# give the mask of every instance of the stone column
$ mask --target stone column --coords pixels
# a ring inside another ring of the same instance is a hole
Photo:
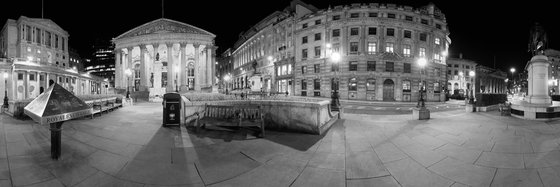
[[[213,80],[213,69],[215,68],[211,68],[214,66],[214,62],[212,60],[212,46],[207,46],[206,49],[206,73],[206,82],[207,86],[212,86],[214,81]]]
[[[187,90],[186,83],[187,82],[186,77],[186,62],[187,58],[186,53],[186,47],[187,43],[183,43],[180,43],[180,57],[181,61],[179,73],[180,79],[180,91]]]
[[[123,70],[123,74],[124,73],[126,69],[130,69],[132,72],[132,68],[131,68],[133,60],[132,57],[132,52],[134,48],[133,47],[129,47],[127,48],[128,52],[128,63],[124,63],[126,64]],[[133,83],[133,76],[135,75],[131,75],[129,76],[125,74],[125,82],[128,82],[124,85],[126,86],[128,90],[133,91],[132,89]],[[86,84],[85,88],[87,89],[88,86]]]
[[[147,74],[146,70],[145,54],[147,50],[146,45],[142,44],[141,46],[140,44],[140,56],[139,54],[140,62],[140,84],[139,89],[140,91],[144,91],[147,90],[147,86],[146,88],[147,83],[147,79],[146,74]]]
[[[29,98],[28,87],[29,86],[28,83],[29,82],[28,78],[29,80],[28,73],[29,75],[28,71],[22,71],[23,75],[24,86],[23,93],[24,91],[23,95],[25,100],[26,99]]]
[[[122,88],[122,77],[121,54],[122,53],[121,49],[117,49],[114,51],[115,55],[115,88]]]
[[[200,71],[199,71],[201,64],[199,61],[199,50],[200,44],[195,44],[193,45],[195,50],[194,49],[195,62],[194,67],[195,65],[195,89],[196,91],[200,91],[200,82],[201,84],[200,77]]]
[[[543,55],[537,55],[532,58],[530,62],[528,62],[527,69],[529,77],[528,80],[528,94],[526,98],[529,103],[533,104],[550,105],[552,102],[551,98],[548,94],[548,85],[547,87],[548,82],[547,77],[548,79],[548,69],[550,65],[547,57]]]
[[[172,56],[173,50],[173,43],[166,43],[167,49],[167,68],[168,66],[167,73],[167,92],[175,91],[175,80],[174,71],[173,54]]]

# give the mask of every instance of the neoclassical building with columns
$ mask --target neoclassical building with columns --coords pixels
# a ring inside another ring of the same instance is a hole
[[[115,44],[115,87],[122,89],[130,89],[130,91],[149,91],[151,96],[160,96],[167,92],[179,91],[182,92],[194,90],[194,91],[209,90],[215,84],[215,51],[217,48],[214,44],[215,35],[207,31],[188,24],[164,18],[161,18],[137,27],[122,34],[111,41]]]

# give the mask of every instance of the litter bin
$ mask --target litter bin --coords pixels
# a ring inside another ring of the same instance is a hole
[[[180,94],[176,93],[165,93],[163,97],[163,124],[161,124],[165,127],[167,125],[171,124],[175,124],[179,125],[181,118],[180,120],[181,113],[180,115],[181,109],[181,98]]]

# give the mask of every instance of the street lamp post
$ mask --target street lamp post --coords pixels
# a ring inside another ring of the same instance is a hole
[[[510,80],[512,80],[511,84],[512,86],[511,87],[513,88],[515,84],[514,74],[515,70],[515,68],[511,68],[510,71],[512,74],[512,79]],[[514,88],[513,90],[515,90]],[[513,92],[512,93],[513,95]]]
[[[421,87],[420,90],[420,98],[418,104],[417,103],[417,108],[425,108],[425,103],[423,95],[424,95],[425,90],[424,86],[425,87],[422,77],[422,72],[420,72]],[[421,71],[423,71],[426,64],[426,60],[425,58],[421,58],[417,60],[418,65],[421,67]]]
[[[3,104],[4,108],[8,108],[9,105],[8,100],[9,100],[7,94],[7,82],[8,74],[9,73],[5,72],[3,73],[3,77],[5,81],[5,93],[4,102]]]
[[[336,82],[332,82],[336,84],[334,90],[333,94],[331,97],[331,109],[334,111],[339,111],[340,107],[339,96],[338,91],[339,87],[338,78],[338,74],[336,73],[339,69],[338,68],[338,66],[336,70],[334,73],[335,74]],[[330,57],[333,63],[338,63],[340,60],[340,54],[337,52],[333,52]]]
[[[129,87],[130,79],[131,74],[132,76],[132,71],[130,69],[126,69],[125,72],[125,73],[127,76],[128,81],[127,82],[127,89],[126,98],[129,99],[130,97],[130,90],[129,92],[130,85]]]
[[[471,81],[473,82],[471,85],[471,91],[472,91],[470,95],[469,103],[472,104],[474,104],[474,88],[475,84],[476,80],[475,77],[475,73],[474,71],[470,71],[469,73],[470,77],[472,77],[475,81]]]
[[[179,92],[178,89],[178,83],[177,85],[178,77],[179,69],[177,68],[176,67],[174,71],[176,75],[174,83],[175,83],[176,90],[174,91],[178,93]]]
[[[460,71],[459,74],[459,90],[462,90],[463,87],[462,86],[463,80],[462,82],[463,78],[463,74],[464,75],[462,71]],[[467,94],[468,96],[468,93]]]

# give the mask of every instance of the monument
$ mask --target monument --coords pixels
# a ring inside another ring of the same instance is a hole
[[[548,94],[548,72],[550,64],[547,57],[543,54],[547,46],[547,36],[543,27],[537,23],[530,29],[528,52],[532,53],[532,58],[526,65],[525,69],[528,74],[528,91],[524,101],[512,101],[511,112],[512,116],[525,119],[540,120],[549,120],[557,118],[560,114],[560,103],[552,101],[551,97]]]
[[[50,125],[51,139],[51,158],[57,161],[61,154],[61,126],[63,122],[68,120],[90,115],[92,114],[92,107],[88,106],[86,103],[58,84],[54,83],[48,90],[37,97],[24,108],[24,113],[32,118],[33,120],[42,125],[48,124]]]

